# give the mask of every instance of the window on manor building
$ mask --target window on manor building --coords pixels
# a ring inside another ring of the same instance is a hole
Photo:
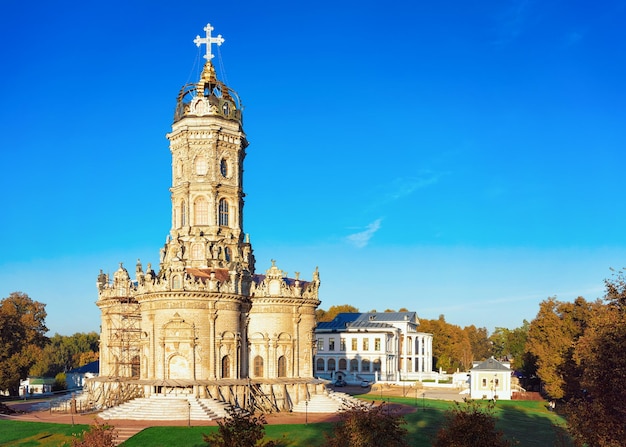
[[[364,338],[362,344],[364,352],[369,350],[369,340],[368,338]]]
[[[317,348],[318,352],[323,351],[324,349],[324,339],[321,339],[321,338],[317,340]]]
[[[357,351],[358,349],[358,342],[357,338],[352,338],[351,341],[351,348],[353,351]]]
[[[361,363],[361,368],[362,372],[369,372],[370,370],[370,361],[367,359],[363,359]]]
[[[316,360],[316,370],[319,371],[324,371],[324,360],[320,358]]]
[[[376,372],[380,372],[381,370],[381,363],[380,359],[375,359],[373,363],[373,371]]]
[[[340,341],[340,351],[346,351],[346,340],[345,338],[341,338]]]
[[[356,359],[351,359],[350,362],[350,371],[355,372],[359,371],[358,370],[358,360]]]
[[[379,338],[375,338],[374,343],[374,347],[375,351],[380,351],[381,349],[381,339]]]
[[[335,351],[335,340],[334,338],[330,338],[329,341],[329,351]]]
[[[332,358],[328,360],[328,370],[331,371],[335,371],[336,364],[335,359],[332,359]]]
[[[347,370],[347,360],[345,359],[340,359],[339,362],[339,370]]]

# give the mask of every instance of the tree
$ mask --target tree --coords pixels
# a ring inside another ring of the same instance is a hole
[[[519,369],[523,368],[524,354],[526,351],[526,345],[530,323],[525,319],[522,326],[512,330],[505,328],[497,327],[489,339],[492,343],[492,351],[495,358],[511,361],[513,369]]]
[[[218,422],[219,427],[217,432],[209,435],[203,434],[204,441],[212,447],[275,447],[274,441],[263,441],[266,422],[263,415],[255,416],[249,413],[238,411],[234,409],[228,409],[229,417]]]
[[[96,421],[87,431],[83,431],[80,435],[74,435],[71,446],[74,447],[113,447],[117,445],[116,440],[118,435],[114,427],[106,424],[100,424]]]
[[[409,447],[406,438],[407,431],[403,426],[404,418],[395,412],[387,405],[383,403],[377,406],[358,403],[351,406],[341,413],[341,420],[334,425],[332,435],[326,434],[326,447]]]
[[[619,272],[614,280],[605,282],[607,292],[605,298],[606,304],[592,314],[585,332],[578,340],[575,347],[574,358],[577,366],[581,371],[580,382],[582,393],[567,404],[568,426],[575,440],[581,445],[585,443],[592,446],[607,447],[626,446],[626,405],[626,358],[623,354],[626,350],[626,283],[623,272]]]
[[[458,326],[446,322],[444,315],[440,315],[438,320],[432,320],[420,319],[420,323],[419,330],[425,332],[433,334],[433,355],[436,367],[444,369],[448,372],[452,372],[457,369],[461,369],[465,370],[471,367],[472,357],[472,348],[467,333]]]
[[[493,414],[494,404],[490,403],[486,407],[481,405],[475,401],[468,400],[463,403],[455,402],[455,406],[450,410],[446,411],[444,424],[438,432],[432,447],[507,447],[512,445],[511,442],[505,439],[502,432],[496,430],[496,419]]]
[[[45,325],[45,304],[34,301],[24,293],[18,292],[12,292],[9,297],[0,300],[0,390],[7,390],[12,394],[18,393],[20,379],[26,378],[30,369],[36,362],[46,341],[45,334],[48,330]]]
[[[347,304],[342,305],[332,306],[326,311],[320,309],[316,310],[316,318],[318,322],[329,322],[333,320],[339,313],[357,313],[359,312],[358,308]]]
[[[568,399],[576,395],[580,392],[579,376],[581,371],[573,358],[575,344],[583,333],[589,322],[592,315],[600,306],[600,302],[587,302],[583,297],[579,297],[573,302],[561,302],[552,297],[540,303],[540,309],[536,317],[529,326],[526,350],[536,358],[538,375],[543,382],[545,391],[554,399]]]
[[[61,372],[66,372],[91,362],[98,359],[99,355],[99,335],[93,331],[88,333],[76,333],[70,336],[65,336],[57,334],[50,338],[36,364],[31,368],[30,375],[39,376],[54,376]]]
[[[488,358],[492,355],[492,345],[488,336],[488,332],[486,328],[477,328],[473,325],[464,328],[463,330],[467,335],[470,344],[472,355],[472,359],[478,361],[486,360]]]

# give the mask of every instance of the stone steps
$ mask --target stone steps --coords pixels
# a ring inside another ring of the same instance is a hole
[[[202,420],[202,421],[219,419],[227,416],[227,411],[228,405],[213,399],[201,399],[193,397],[183,396],[172,396],[154,395],[147,398],[137,398],[118,406],[107,409],[100,413],[100,417],[105,420],[125,419],[128,420],[177,420],[181,421],[188,420]]]

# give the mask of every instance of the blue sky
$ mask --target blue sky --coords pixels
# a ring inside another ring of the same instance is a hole
[[[198,78],[202,53],[192,42],[209,21],[225,39],[214,60],[221,78],[242,96],[246,131],[250,144],[245,164],[245,231],[250,233],[260,274],[270,267],[270,258],[291,275],[297,270],[307,279],[320,266],[322,308],[348,303],[363,311],[408,308],[423,318],[444,317],[453,324],[514,328],[535,317],[540,301],[552,295],[564,300],[602,297],[604,279],[626,264],[626,209],[623,205],[623,175],[626,141],[626,2],[539,1],[417,2],[404,1],[228,2],[190,1],[25,2],[7,1],[0,16],[3,70],[0,74],[0,127],[4,146],[1,168],[3,246],[0,252],[0,298],[19,290],[47,304],[49,335],[100,329],[95,280],[100,269],[112,273],[122,261],[131,272],[137,259],[155,264],[170,227],[170,155],[165,135],[170,129],[179,87]]]

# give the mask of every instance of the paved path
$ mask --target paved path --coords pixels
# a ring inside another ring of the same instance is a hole
[[[118,433],[118,445],[146,428],[156,426],[188,426],[188,421],[147,421],[125,420],[111,420],[105,421],[99,418],[97,414],[70,414],[52,413],[48,410],[42,411],[37,409],[36,403],[26,401],[8,404],[12,408],[23,413],[8,415],[0,415],[0,418],[25,421],[31,421],[68,424],[79,424],[90,425],[97,421],[99,424],[106,423],[113,426]],[[297,424],[339,421],[340,417],[337,413],[296,413],[282,412],[265,415],[266,422],[271,425],[282,424]],[[445,393],[428,390],[421,390],[418,396],[422,398],[421,394],[425,392],[425,398],[431,398],[442,399],[458,397],[458,393],[452,393],[444,398]],[[406,414],[416,411],[415,407],[406,405],[390,404],[391,408],[402,414]],[[217,421],[197,421],[191,420],[191,426],[217,426]],[[355,387],[353,391],[346,386],[345,390],[352,394],[364,391]],[[390,391],[384,390],[383,396],[398,395]],[[372,395],[377,397],[376,391]]]

